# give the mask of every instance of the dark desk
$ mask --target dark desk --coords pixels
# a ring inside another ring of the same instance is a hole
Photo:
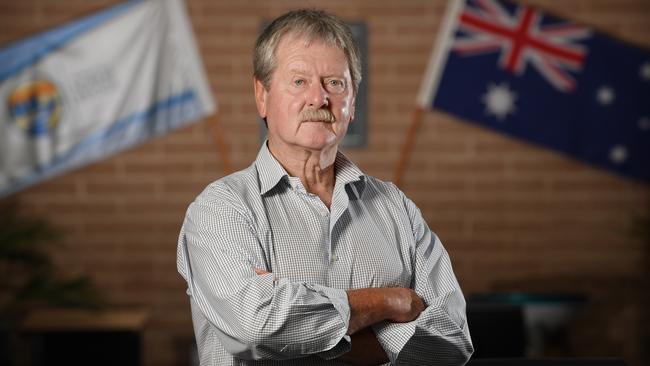
[[[56,365],[113,365],[136,366],[141,364],[141,334],[148,317],[147,311],[140,309],[112,309],[99,311],[72,309],[40,309],[29,313],[22,325],[22,334],[26,337],[31,351],[30,364],[35,366]]]

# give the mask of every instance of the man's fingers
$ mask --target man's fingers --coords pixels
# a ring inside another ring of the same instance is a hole
[[[259,275],[264,275],[272,273],[262,269],[258,268],[253,268],[256,274]],[[278,282],[278,278],[275,276],[273,276],[273,278],[274,284]]]
[[[259,268],[253,268],[256,274],[258,275],[262,275],[270,273],[270,272],[267,271]]]

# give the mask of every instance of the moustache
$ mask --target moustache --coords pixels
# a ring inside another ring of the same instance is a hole
[[[334,123],[336,120],[335,116],[328,110],[320,108],[322,109],[306,109],[301,112],[299,118],[301,122],[321,122]]]

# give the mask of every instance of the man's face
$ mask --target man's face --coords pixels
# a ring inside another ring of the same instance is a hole
[[[269,142],[273,147],[290,151],[299,148],[307,150],[322,150],[336,146],[346,134],[348,126],[354,115],[354,95],[349,67],[342,49],[316,41],[310,44],[304,39],[287,34],[281,40],[276,50],[276,68],[271,79],[269,89],[265,89],[260,80],[255,80],[255,92],[257,105],[260,116],[267,119]]]

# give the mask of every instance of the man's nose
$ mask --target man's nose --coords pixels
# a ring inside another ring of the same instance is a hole
[[[307,103],[309,107],[315,109],[319,109],[329,104],[329,95],[321,83],[314,83],[310,85],[307,95]]]

